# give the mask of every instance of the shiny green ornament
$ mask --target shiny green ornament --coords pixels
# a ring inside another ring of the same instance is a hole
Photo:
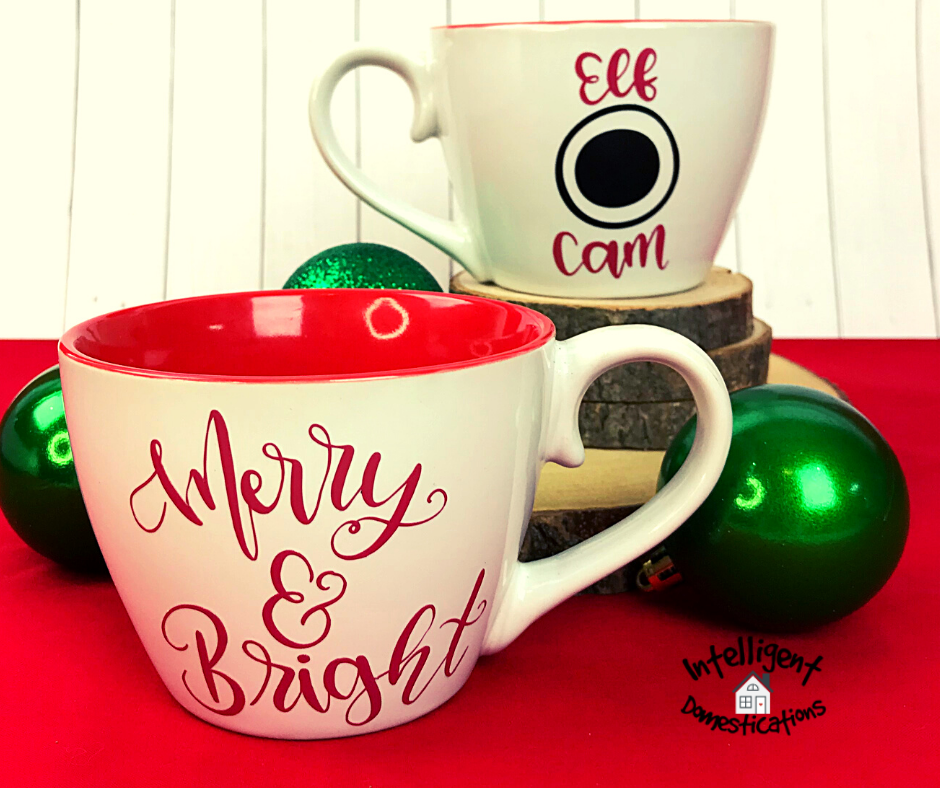
[[[329,288],[399,289],[435,292],[443,292],[434,277],[416,261],[400,251],[375,243],[351,243],[326,250],[311,258],[297,269],[284,285],[284,289]]]
[[[29,547],[46,557],[71,569],[90,572],[104,571],[105,566],[85,508],[76,473],[65,418],[59,369],[57,365],[47,370],[27,384],[15,397],[0,422],[0,508],[13,529]]]
[[[669,559],[659,561],[660,580],[674,572],[719,614],[760,630],[798,630],[834,621],[861,607],[884,586],[899,562],[908,533],[909,499],[904,476],[895,454],[874,426],[849,404],[823,393],[797,386],[765,385],[732,393],[733,435],[727,463],[716,487],[696,513],[663,544]],[[685,425],[667,450],[660,470],[659,487],[675,475],[690,451],[695,431],[695,418]]]

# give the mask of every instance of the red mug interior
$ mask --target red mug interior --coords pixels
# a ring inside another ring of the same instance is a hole
[[[95,317],[66,331],[59,347],[69,358],[95,367],[136,375],[206,380],[271,381],[346,379],[412,375],[479,365],[526,353],[546,343],[555,335],[550,319],[523,307],[499,301],[459,295],[379,290],[324,290],[312,289],[221,294],[150,304]]]

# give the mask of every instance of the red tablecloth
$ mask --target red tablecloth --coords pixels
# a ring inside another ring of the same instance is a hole
[[[875,423],[898,453],[910,486],[913,520],[906,550],[895,576],[873,601],[847,619],[806,635],[773,636],[697,619],[638,595],[576,597],[544,617],[501,654],[481,660],[464,689],[442,709],[407,726],[362,737],[324,742],[286,742],[249,738],[212,727],[185,713],[167,693],[150,664],[110,582],[71,576],[33,553],[0,521],[0,786],[235,786],[660,785],[937,785],[940,762],[940,568],[940,418],[940,341],[779,341],[774,350],[831,379]],[[681,712],[689,699],[718,715],[733,715],[733,691],[747,673],[739,667],[693,681],[682,662],[706,659],[713,644],[719,651],[750,635],[787,648],[820,666],[802,686],[802,675],[781,668],[771,673],[772,713],[816,706],[826,711],[779,732],[726,732]],[[0,342],[0,409],[31,376],[55,361],[54,342]]]

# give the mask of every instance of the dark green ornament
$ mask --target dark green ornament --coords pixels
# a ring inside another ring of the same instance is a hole
[[[284,289],[333,288],[397,289],[436,292],[443,292],[434,277],[418,262],[398,250],[374,243],[351,243],[326,250],[311,258],[297,269],[284,285]]]
[[[861,607],[884,586],[899,562],[908,533],[909,501],[904,476],[895,454],[874,426],[849,404],[829,395],[799,386],[765,385],[732,393],[733,435],[727,463],[716,487],[696,513],[663,544],[681,578],[719,614],[751,627],[768,630],[798,630],[834,621]],[[692,447],[696,418],[683,427],[666,452],[660,471],[660,487],[678,471]]]
[[[13,529],[30,548],[67,568],[89,572],[104,571],[105,566],[84,505],[74,465],[65,418],[59,369],[57,365],[47,370],[27,384],[15,397],[0,422],[0,508]]]

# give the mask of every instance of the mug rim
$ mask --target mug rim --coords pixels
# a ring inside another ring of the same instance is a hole
[[[225,383],[302,383],[377,380],[412,377],[478,367],[521,356],[541,348],[555,337],[555,326],[549,318],[536,311],[512,302],[454,293],[356,288],[310,288],[246,291],[196,296],[152,302],[105,313],[75,324],[64,332],[56,345],[59,355],[83,366],[125,375],[154,379]],[[217,374],[163,370],[109,361],[79,350],[75,344],[76,340],[94,335],[96,327],[105,321],[132,318],[158,309],[192,305],[196,308],[208,302],[249,301],[257,297],[300,297],[314,300],[330,296],[343,298],[348,294],[372,294],[379,298],[403,295],[408,299],[426,302],[434,301],[459,302],[484,305],[528,320],[536,329],[536,335],[518,346],[476,357],[444,362],[374,371],[301,374]]]
[[[434,26],[430,29],[443,31],[467,29],[502,28],[516,27],[521,28],[582,25],[613,26],[617,25],[687,27],[714,27],[728,25],[745,25],[757,27],[774,27],[773,22],[766,20],[741,19],[583,19],[581,20],[552,20],[455,24]]]

